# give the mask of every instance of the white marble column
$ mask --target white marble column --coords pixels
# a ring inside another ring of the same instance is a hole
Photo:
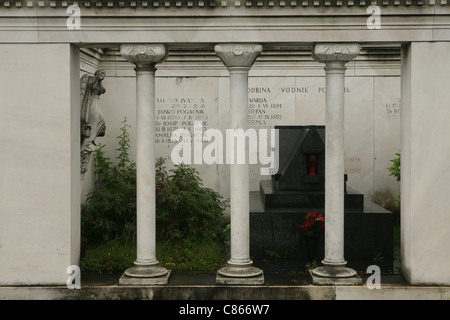
[[[221,284],[260,284],[264,282],[263,272],[258,268],[254,267],[250,257],[249,190],[249,175],[248,148],[246,148],[246,159],[245,164],[236,164],[236,158],[234,164],[230,164],[230,185],[231,243],[231,256],[227,266],[219,270],[217,276],[217,282]],[[229,71],[230,91],[230,118],[229,129],[235,130],[241,129],[245,132],[248,128],[248,73],[256,58],[262,51],[262,46],[257,44],[239,44],[228,43],[215,45],[215,52],[221,59]],[[227,148],[226,152],[231,152]]]
[[[120,284],[167,284],[169,275],[169,270],[159,266],[156,257],[156,230],[155,173],[155,161],[156,157],[155,148],[155,65],[162,62],[167,56],[166,46],[159,44],[133,44],[131,45],[122,45],[120,49],[121,55],[136,65],[136,112],[137,116],[136,159],[137,176],[136,180],[137,192],[137,257],[134,267],[127,269],[120,280]]]
[[[357,275],[353,269],[346,267],[347,263],[344,258],[344,124],[345,120],[344,115],[345,105],[344,101],[345,73],[346,68],[345,64],[356,57],[359,53],[360,48],[358,44],[318,44],[314,46],[312,54],[314,59],[325,64],[326,82],[326,111],[325,176],[325,255],[323,265],[313,270],[312,275],[329,278],[349,278]]]

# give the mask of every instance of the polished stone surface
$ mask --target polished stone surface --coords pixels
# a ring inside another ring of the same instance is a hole
[[[253,260],[256,264],[265,270],[271,266],[264,261],[281,262],[283,258],[302,269],[306,266],[307,261],[305,240],[298,226],[304,221],[304,214],[315,211],[323,214],[323,207],[286,208],[268,208],[264,206],[259,192],[250,192],[251,239],[250,243]],[[378,257],[377,263],[383,271],[388,272],[393,271],[394,249],[393,231],[395,215],[370,201],[365,201],[363,210],[345,209],[344,230],[345,241],[344,246],[345,258],[348,262],[348,265],[361,270],[374,263],[373,259]],[[322,236],[318,245],[318,264],[324,257],[324,240]]]
[[[266,208],[271,208],[275,210],[279,208],[324,208],[325,202],[325,191],[282,191],[275,189],[271,180],[262,180],[260,183],[260,194],[263,202]],[[344,195],[344,207],[345,209],[362,211],[364,207],[364,202],[370,200],[365,200],[363,194],[349,187]],[[344,177],[343,179],[342,178],[344,184]]]

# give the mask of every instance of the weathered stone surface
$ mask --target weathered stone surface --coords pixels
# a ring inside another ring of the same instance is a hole
[[[360,44],[352,44],[328,43],[326,44],[318,44],[314,46],[312,53],[313,58],[321,62],[337,61],[341,61],[346,62],[353,60],[359,54],[360,50]]]
[[[171,272],[170,270],[166,270],[163,272],[161,272],[161,275],[153,276],[144,276],[144,275],[139,277],[135,276],[129,276],[125,273],[120,277],[119,282],[120,285],[164,285],[168,284],[169,279]]]
[[[249,276],[243,277],[233,277],[225,276],[219,273],[218,271],[216,278],[216,282],[217,284],[230,285],[263,285],[264,283],[264,276],[262,272],[259,275],[255,276],[247,277]]]
[[[327,285],[327,286],[331,285],[335,286],[350,285],[362,285],[362,280],[360,276],[355,273],[355,272],[350,269],[351,270],[340,271],[340,274],[353,274],[353,276],[345,277],[333,277],[335,278],[328,277],[324,277],[318,276],[314,274],[314,270],[309,272],[311,276],[312,280],[313,285]]]
[[[216,54],[220,57],[223,62],[228,68],[235,67],[239,67],[250,68],[253,64],[256,58],[262,51],[262,46],[258,44],[251,44],[225,43],[223,44],[219,44],[215,46],[215,50]]]
[[[145,66],[150,66],[154,67],[155,63],[161,63],[168,57],[168,53],[165,46],[162,44],[126,44],[121,45],[120,50],[121,55],[129,61],[135,63],[138,68],[141,68]]]
[[[80,153],[81,163],[81,174],[86,173],[92,152],[99,148],[95,140],[97,137],[101,137],[105,135],[106,126],[102,111],[99,104],[99,97],[105,93],[106,89],[103,87],[102,82],[106,75],[104,69],[98,69],[93,76],[86,74],[80,80],[80,100],[81,106],[80,117],[81,155]]]
[[[262,275],[262,271],[255,267],[251,266],[250,251],[249,200],[249,163],[247,154],[244,164],[230,164],[230,213],[231,237],[230,241],[231,245],[231,254],[228,262],[229,266],[224,267],[219,270],[217,279],[218,283],[236,284],[236,282],[255,283],[255,277]],[[257,56],[262,52],[262,45],[248,43],[242,44],[227,43],[214,46],[216,53],[222,60],[229,72],[230,122],[230,128],[236,130],[241,130],[246,131],[248,127],[248,73]],[[229,279],[222,279],[222,276]]]

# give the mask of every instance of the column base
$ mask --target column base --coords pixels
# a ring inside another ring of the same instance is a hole
[[[154,266],[136,266],[126,270],[119,280],[119,285],[163,285],[167,284],[170,276],[171,271],[166,269],[162,267]]]
[[[355,270],[344,266],[321,266],[309,271],[312,279],[312,283],[315,285],[361,285],[362,281],[361,277],[357,274]]]
[[[262,270],[249,264],[247,265],[231,265],[222,268],[217,272],[216,279],[216,283],[219,284],[247,285],[260,285],[264,284],[264,275]]]

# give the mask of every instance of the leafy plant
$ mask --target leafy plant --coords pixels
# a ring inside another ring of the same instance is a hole
[[[384,260],[384,256],[380,253],[377,253],[373,259],[372,258],[373,263],[379,265],[383,264]]]
[[[401,179],[401,175],[400,171],[401,165],[401,154],[399,153],[394,154],[397,156],[397,157],[391,160],[389,160],[393,163],[391,167],[388,168],[389,172],[390,172],[390,176],[394,176],[399,182]]]
[[[156,164],[156,188],[157,222],[158,238],[178,242],[192,243],[205,241],[216,242],[223,242],[226,238],[224,222],[222,218],[224,210],[228,206],[229,201],[222,198],[220,194],[209,188],[202,186],[202,181],[197,170],[183,164],[177,165],[172,169],[167,171],[164,158],[158,158]]]
[[[121,134],[117,138],[119,139],[118,144],[119,142],[119,148],[115,149],[120,152],[118,156],[119,161],[117,166],[119,169],[121,171],[128,175],[131,174],[129,178],[135,180],[135,173],[136,165],[130,158],[129,153],[131,140],[128,131],[128,129],[132,127],[127,123],[127,119],[126,116],[122,122],[123,126],[120,128]]]
[[[218,193],[209,188],[203,187],[198,171],[183,164],[179,165],[168,171],[163,158],[159,158],[156,162],[155,171],[157,236],[159,240],[169,240],[175,243],[193,244],[203,242],[213,242],[222,243],[226,240],[227,230],[222,219],[224,210],[228,205],[228,200],[224,200]],[[95,188],[87,197],[87,201],[82,207],[82,231],[90,243],[98,243],[118,239],[125,241],[135,240],[136,228],[136,164],[129,158],[130,142],[128,131],[129,127],[126,117],[122,123],[121,134],[117,137],[119,141],[117,165],[114,165],[110,158],[105,156],[104,145],[95,152],[96,180]]]
[[[389,160],[393,163],[391,167],[388,168],[389,173],[390,171],[390,176],[394,176],[397,180],[397,181],[401,181],[401,154],[399,153],[394,154],[397,156],[397,157],[391,160]],[[401,199],[400,201],[401,197],[399,194],[396,200],[396,204],[400,207]]]
[[[176,272],[187,273],[205,272],[212,273],[217,271],[225,262],[226,258],[222,251],[219,243],[196,243],[195,245],[185,246],[176,245],[167,240],[157,242],[156,249],[159,265]],[[91,245],[87,248],[85,257],[81,261],[81,268],[83,272],[92,272],[104,274],[122,274],[124,270],[132,266],[136,258],[136,242],[124,242],[120,240],[111,240],[107,242]]]
[[[83,236],[88,238],[90,243],[96,243],[116,239],[121,239],[127,241],[133,240],[136,232],[136,167],[134,162],[130,160],[128,152],[130,147],[130,141],[127,129],[129,127],[126,117],[122,123],[122,134],[118,136],[120,146],[117,150],[119,151],[118,161],[118,165],[114,165],[110,158],[106,157],[104,149],[105,145],[101,145],[99,149],[96,150],[94,159],[96,170],[96,182],[94,190],[88,194],[86,203],[81,206],[81,219]]]

